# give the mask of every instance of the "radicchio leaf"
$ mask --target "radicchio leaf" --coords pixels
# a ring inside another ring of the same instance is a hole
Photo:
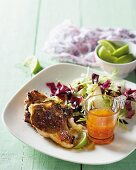
[[[49,87],[49,88],[52,94],[52,95],[56,95],[55,94],[57,90],[57,88],[54,82],[49,82],[45,84]]]
[[[126,106],[127,113],[126,118],[131,119],[135,113],[135,110],[132,110],[131,101],[129,101],[127,100],[125,104]]]
[[[111,82],[112,81],[108,80],[99,86],[102,88],[100,89],[104,90],[109,88],[111,84]]]
[[[98,83],[99,77],[99,75],[94,73],[92,75],[92,83],[94,84]]]
[[[82,97],[78,97],[72,96],[70,100],[70,101],[72,104],[72,108],[75,109],[79,106],[82,100]]]
[[[68,86],[65,85],[60,83],[59,81],[56,85],[54,82],[50,82],[46,83],[46,84],[49,88],[51,92],[52,97],[53,96],[57,96],[61,99],[64,100],[68,100],[66,101],[72,104],[72,109],[76,109],[76,110],[81,106],[79,106],[81,102],[82,98],[83,97],[78,97],[74,96],[73,91],[73,89],[68,87]]]
[[[126,96],[128,100],[132,100],[136,101],[136,90],[128,89],[127,88],[124,92],[125,97]]]
[[[63,94],[68,94],[66,93],[71,92],[71,89],[67,87],[68,86],[61,84],[59,81],[55,86],[55,83],[53,82],[49,82],[45,84],[49,87],[49,88],[51,91],[52,95]]]

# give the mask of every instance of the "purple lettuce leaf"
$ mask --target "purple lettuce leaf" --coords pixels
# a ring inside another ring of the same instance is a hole
[[[125,104],[127,112],[126,118],[131,119],[135,113],[135,110],[133,110],[131,105],[131,101],[127,100]]]
[[[128,89],[127,88],[124,92],[124,94],[127,98],[127,100],[132,100],[136,101],[136,90]]]
[[[92,75],[92,83],[94,84],[98,83],[99,79],[99,75],[94,73]]]
[[[50,82],[46,83],[46,84],[49,88],[51,92],[51,96],[57,96],[64,101],[67,100],[67,102],[72,104],[72,109],[77,109],[79,106],[82,100],[82,96],[78,97],[74,95],[73,90],[74,89],[70,88],[67,86],[63,84],[62,85],[59,81],[56,85],[54,82]]]
[[[109,81],[108,79],[107,81],[101,84],[100,86],[102,90],[108,89],[110,87],[111,83],[110,79]]]

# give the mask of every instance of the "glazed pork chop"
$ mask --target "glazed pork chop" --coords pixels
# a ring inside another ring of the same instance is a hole
[[[73,143],[74,141],[74,137],[70,132],[70,130],[68,126],[68,119],[70,116],[71,112],[66,109],[59,104],[55,103],[56,102],[52,100],[46,101],[46,99],[47,97],[40,93],[36,91],[31,91],[33,92],[28,93],[27,99],[25,101],[25,106],[26,104],[25,111],[25,121],[31,124],[32,127],[37,130],[38,133],[44,137],[49,138],[51,138],[53,141],[66,148],[71,148],[75,145]]]
[[[24,103],[25,103],[25,122],[31,123],[30,122],[30,113],[28,109],[30,105],[36,103],[40,103],[44,101],[46,101],[44,100],[48,97],[46,96],[45,95],[41,93],[36,90],[34,90],[32,91],[27,93],[27,96]]]

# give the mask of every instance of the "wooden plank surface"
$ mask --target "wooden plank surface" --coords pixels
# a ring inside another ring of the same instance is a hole
[[[79,4],[79,0],[58,0],[60,1],[52,0],[42,0],[41,5],[40,15],[39,22],[38,32],[36,50],[36,56],[38,56],[45,66],[53,63],[54,61],[51,60],[50,56],[44,53],[43,50],[44,43],[46,39],[47,39],[50,32],[54,27],[62,23],[63,21],[68,20],[72,21],[75,24],[80,25],[80,19]]]
[[[80,9],[82,20],[82,25],[86,26],[99,27],[121,27],[125,28],[136,29],[136,23],[134,22],[136,14],[136,9],[135,11],[136,5],[136,1],[134,0],[94,0],[80,0]]]
[[[35,30],[36,23],[37,11],[38,1],[34,0],[12,1],[5,0],[0,2],[0,19],[1,23],[0,28],[0,77],[0,95],[1,93],[0,102],[0,114],[4,108],[4,106],[8,101],[12,94],[13,95],[21,85],[27,81],[31,77],[26,77],[23,72],[16,68],[16,64],[22,61],[24,57],[28,55],[33,54],[34,50],[34,44],[35,36],[36,28]],[[23,164],[24,150],[26,146],[15,138],[7,131],[3,125],[0,119],[0,170],[17,169],[17,170],[22,169]]]
[[[82,169],[85,170],[134,170],[136,166],[136,160],[135,162],[136,156],[136,151],[134,152],[126,158],[118,162],[107,165],[101,165],[95,166],[87,165],[83,165]]]

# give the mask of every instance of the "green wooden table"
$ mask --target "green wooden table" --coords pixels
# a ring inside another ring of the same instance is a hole
[[[62,22],[66,19],[70,19],[75,24],[82,26],[103,27],[107,26],[114,27],[124,27],[136,30],[136,24],[135,20],[136,16],[136,0],[63,0],[16,0],[12,1],[6,0],[0,0],[0,22],[1,20],[0,29],[0,113],[1,113],[5,105],[13,94],[27,81],[32,78],[30,76],[26,76],[23,72],[16,67],[16,64],[21,62],[26,56],[35,55],[44,61],[45,66],[52,64],[52,60],[42,52],[44,42],[47,37],[50,30],[51,29]],[[39,152],[31,148],[14,138],[3,125],[0,120],[0,170],[58,170],[100,170],[133,170],[136,166],[136,151],[120,162],[108,165],[98,166],[81,165],[67,162],[50,157]],[[132,82],[136,82],[136,74],[133,72],[126,78]]]

